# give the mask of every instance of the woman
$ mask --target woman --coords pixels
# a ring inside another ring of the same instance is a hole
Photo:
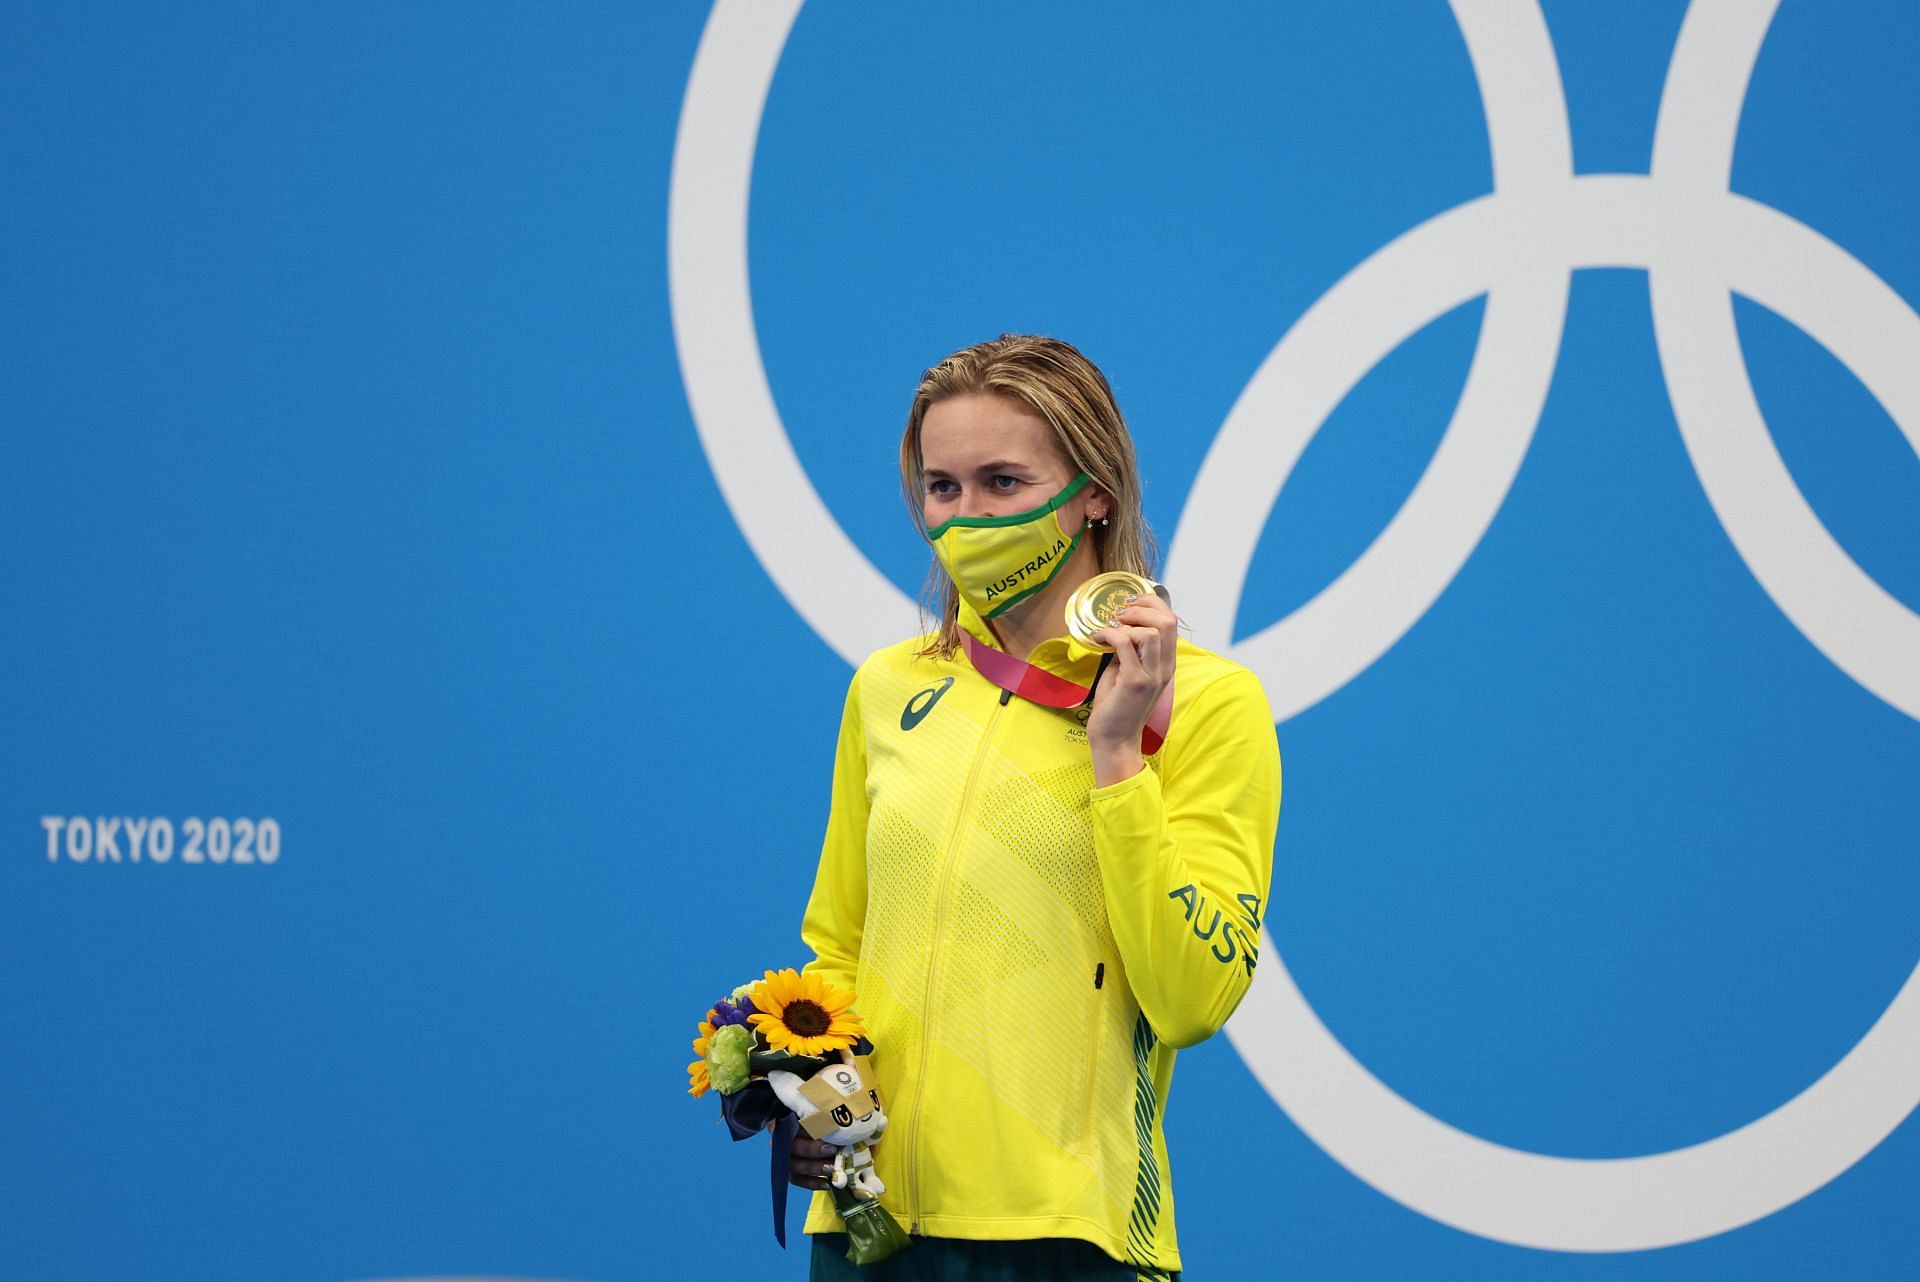
[[[838,739],[829,827],[801,933],[817,957],[808,970],[857,991],[891,1125],[874,1151],[887,1209],[918,1238],[909,1252],[861,1271],[846,1263],[830,1198],[818,1194],[809,1215],[814,1277],[1162,1278],[1181,1269],[1161,1119],[1176,1053],[1220,1029],[1250,983],[1279,807],[1279,763],[1269,703],[1251,672],[1176,637],[1176,616],[1159,596],[1138,596],[1086,645],[1068,636],[1062,609],[1077,586],[1104,570],[1153,571],[1131,439],[1104,376],[1071,345],[1047,338],[1009,335],[956,352],[922,376],[901,441],[900,466],[914,519],[934,550],[938,629],[871,655],[852,680]],[[802,1137],[794,1146],[792,1181],[819,1190],[833,1150]],[[1091,691],[1090,700],[1057,697],[1069,682]]]

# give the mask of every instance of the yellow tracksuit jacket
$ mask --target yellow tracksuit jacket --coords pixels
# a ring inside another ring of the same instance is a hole
[[[1183,640],[1177,648],[1174,708],[1164,747],[1133,778],[1095,788],[1082,710],[1062,713],[1002,693],[957,652],[951,660],[915,657],[926,637],[875,652],[854,674],[840,727],[828,829],[801,933],[816,957],[807,969],[856,990],[891,1123],[874,1153],[887,1207],[911,1232],[968,1239],[1083,1238],[1137,1268],[1180,1269],[1162,1119],[1177,1049],[1200,1042],[1223,1026],[1252,980],[1281,795],[1279,760],[1270,705],[1252,672]],[[1030,662],[1088,685],[1099,655],[1064,636],[1038,646]],[[806,1231],[839,1230],[829,1197],[816,1193]],[[990,644],[992,636],[963,604],[962,625]]]

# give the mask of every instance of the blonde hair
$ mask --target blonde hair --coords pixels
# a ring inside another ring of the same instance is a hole
[[[926,535],[920,436],[925,414],[932,405],[955,396],[984,393],[1009,397],[1037,414],[1051,426],[1060,454],[1112,498],[1106,524],[1094,524],[1087,540],[1101,570],[1128,570],[1151,577],[1157,570],[1158,547],[1142,513],[1140,479],[1131,437],[1105,376],[1071,344],[1045,336],[1007,334],[957,351],[922,373],[900,444],[900,473],[907,505],[917,528]],[[958,591],[936,558],[921,595],[922,608],[940,622],[923,654],[950,657],[959,643]]]

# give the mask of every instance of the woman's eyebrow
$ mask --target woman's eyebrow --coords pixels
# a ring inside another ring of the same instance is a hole
[[[996,460],[980,464],[975,470],[976,475],[986,475],[1001,472],[1030,470],[1027,464],[1011,460]],[[954,479],[952,474],[942,469],[931,467],[922,467],[922,475],[927,478]]]

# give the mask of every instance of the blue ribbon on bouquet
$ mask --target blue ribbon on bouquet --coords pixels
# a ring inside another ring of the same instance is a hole
[[[771,1179],[773,1227],[776,1240],[782,1247],[786,1247],[785,1226],[792,1144],[798,1129],[798,1119],[779,1101],[766,1079],[752,1080],[735,1094],[721,1096],[722,1114],[733,1140],[738,1141],[772,1130]],[[825,1061],[801,1061],[817,1067]]]

